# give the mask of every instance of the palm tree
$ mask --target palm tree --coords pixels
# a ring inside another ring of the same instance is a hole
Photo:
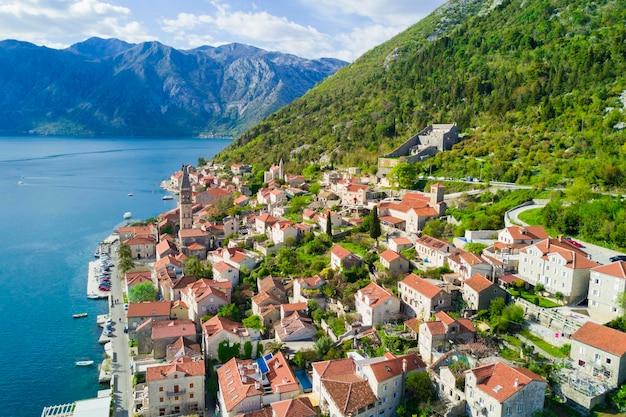
[[[278,352],[282,352],[284,353],[288,351],[290,349],[282,342],[278,341],[274,340],[275,341],[268,342],[264,347],[264,352],[268,353],[272,353],[274,355],[278,353]]]

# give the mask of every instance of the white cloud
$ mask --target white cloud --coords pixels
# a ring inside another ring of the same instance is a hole
[[[131,19],[132,11],[128,8],[97,0],[80,0],[72,1],[50,0],[13,0],[0,5],[0,39],[12,38],[31,42],[36,44],[62,48],[73,42],[79,41],[91,36],[114,37],[130,42],[138,42],[155,39],[140,22]]]
[[[335,14],[350,14],[367,18],[373,22],[378,24],[406,27],[417,22],[426,16],[435,8],[445,3],[445,0],[396,0],[392,1],[384,0],[370,0],[366,1],[358,0],[318,0],[314,2],[303,1],[303,5],[307,5],[316,9],[318,13]]]
[[[337,36],[337,41],[344,51],[349,51],[348,56],[343,55],[340,59],[351,61],[357,58],[364,53],[376,46],[388,40],[403,30],[405,28],[399,27],[393,27],[378,25],[372,25],[366,27],[356,28],[349,33],[344,33]]]

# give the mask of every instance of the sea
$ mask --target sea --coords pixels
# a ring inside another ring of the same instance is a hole
[[[96,397],[98,390],[108,388],[98,385],[98,367],[76,367],[77,360],[93,360],[99,364],[104,357],[103,347],[97,343],[100,331],[96,324],[96,315],[107,313],[107,301],[86,299],[88,263],[93,260],[97,244],[111,234],[115,228],[124,224],[123,213],[132,212],[132,220],[148,219],[176,207],[176,200],[161,200],[168,193],[160,187],[160,182],[168,178],[184,164],[197,165],[199,158],[209,159],[230,143],[231,139],[166,138],[0,137],[0,285],[0,414],[5,417],[39,417],[44,407]],[[73,319],[72,314],[88,312],[87,318]]]

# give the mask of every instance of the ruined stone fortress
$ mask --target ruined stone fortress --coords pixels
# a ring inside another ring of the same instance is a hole
[[[385,177],[393,167],[400,163],[412,163],[425,160],[434,155],[438,152],[448,150],[459,141],[458,129],[456,123],[451,124],[431,124],[399,146],[393,151],[378,158],[378,167],[377,176],[380,178]]]

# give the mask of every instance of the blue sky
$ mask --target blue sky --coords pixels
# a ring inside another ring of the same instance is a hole
[[[385,41],[423,18],[445,2],[444,0],[177,0],[0,0],[0,39],[15,39],[55,48],[63,48],[91,37],[116,38],[133,43],[156,40],[179,49],[189,49],[204,45],[216,46],[233,42],[245,43],[265,49],[289,53],[308,58],[331,57],[352,61],[369,49]]]

